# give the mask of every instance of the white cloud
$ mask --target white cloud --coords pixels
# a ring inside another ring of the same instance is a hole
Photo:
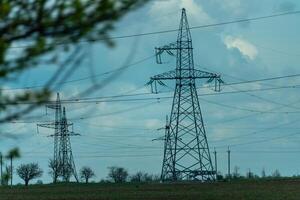
[[[145,121],[145,127],[151,129],[156,129],[162,127],[163,127],[162,121],[158,119],[149,119]]]
[[[178,19],[174,20],[174,17],[172,17],[171,14],[174,16],[177,13],[171,13],[170,14],[170,10],[175,10],[179,11],[177,12],[178,17],[180,17],[179,12],[180,9],[185,8],[187,12],[188,19],[191,25],[192,24],[205,24],[213,22],[213,19],[210,17],[202,6],[202,5],[198,3],[197,4],[195,0],[171,0],[167,1],[155,1],[150,8],[149,13],[150,17],[156,18],[159,14],[160,21],[159,19],[159,24],[164,26],[171,25],[173,26],[178,24]]]
[[[242,4],[240,0],[214,0],[212,1],[216,3],[215,4],[219,5],[221,9],[227,12],[229,12],[234,15],[240,15],[245,11],[242,6]]]
[[[244,39],[237,37],[230,36],[226,36],[224,40],[224,44],[226,45],[227,49],[235,49],[239,50],[240,53],[246,57],[252,60],[253,60],[257,57],[258,51],[256,47],[248,41]]]

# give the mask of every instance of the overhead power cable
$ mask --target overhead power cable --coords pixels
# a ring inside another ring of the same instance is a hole
[[[137,98],[132,98],[122,99],[120,95],[120,98],[114,99],[104,99],[108,97],[102,97],[88,98],[92,100],[85,100],[84,98],[68,99],[60,101],[64,104],[78,104],[83,103],[81,104],[87,103],[91,103],[112,102],[129,102],[146,101],[150,101],[154,100],[159,101],[165,99],[170,99],[174,97],[170,96],[151,97]],[[206,93],[200,94],[197,96],[212,96],[230,94],[235,94],[249,92],[269,91],[271,90],[288,89],[299,88],[300,84],[295,84],[297,85],[291,85],[274,87],[266,88],[253,89],[243,90],[232,91],[215,93]],[[31,101],[28,101],[24,102],[17,102],[0,104],[1,105],[22,105],[35,104],[38,102]],[[137,96],[142,95],[138,93],[136,94],[132,94],[129,96]],[[50,103],[53,101],[46,101],[48,102],[43,102],[46,103]],[[171,93],[169,92],[160,92],[163,93]]]
[[[300,74],[292,74],[290,75],[279,76],[275,77],[265,78],[260,79],[248,80],[238,82],[230,83],[226,83],[223,85],[229,85],[227,86],[235,85],[244,84],[258,82],[268,81],[281,79],[288,78],[299,77],[300,75]]]
[[[247,108],[239,107],[225,104],[209,100],[204,99],[202,98],[198,98],[205,102],[216,105],[223,107],[229,108],[232,109],[245,111],[257,113],[270,113],[287,114],[296,113],[300,113],[300,111],[275,111],[263,110],[259,110]]]
[[[272,130],[277,129],[281,127],[285,127],[285,126],[293,124],[298,122],[300,120],[296,119],[298,120],[294,120],[287,123],[281,124],[276,124],[275,126],[267,127],[263,129],[256,131],[246,134],[239,135],[230,137],[217,140],[210,141],[213,142],[222,142],[226,141],[225,142],[229,140],[232,140],[244,137],[256,135],[260,133],[266,132]]]
[[[88,155],[78,156],[74,156],[74,158],[124,158],[124,157],[128,158],[132,157],[133,158],[138,158],[136,157],[140,158],[153,157],[159,157],[162,155],[158,154],[122,154],[124,155],[121,154],[117,155]],[[22,157],[32,157],[36,158],[37,157],[41,158],[50,159],[44,156],[29,155],[25,155]]]
[[[260,99],[258,100],[270,103],[277,105],[288,107],[294,109],[300,109],[300,107],[293,106],[282,103],[266,98],[253,94],[252,94],[245,92],[245,94],[253,98]],[[236,77],[222,72],[221,73],[222,76],[226,76],[239,81],[249,81],[247,80],[239,78],[241,77]],[[195,65],[200,67],[206,70],[208,70],[214,73],[219,73],[215,71],[199,65],[195,64]],[[267,83],[263,82],[263,85],[273,87],[277,87],[272,84]],[[236,91],[239,90],[233,86],[231,86],[229,87]],[[291,77],[291,75],[286,75],[288,76],[284,76],[285,77]],[[273,77],[272,80],[275,80],[276,77]],[[280,79],[281,77],[279,77],[277,78]],[[282,79],[283,77],[282,75]],[[262,84],[261,82],[260,84]]]
[[[227,148],[228,146],[233,147],[246,145],[255,144],[267,142],[275,140],[287,138],[292,136],[299,135],[300,133],[300,132],[296,132],[296,133],[289,134],[281,136],[275,137],[270,138],[266,139],[259,140],[247,142],[241,143],[232,144],[228,145],[224,145],[216,147],[217,148]]]
[[[263,20],[277,17],[300,14],[300,10],[296,10],[298,11],[292,11],[279,13],[275,14],[267,15],[256,17],[242,19],[238,19],[234,20],[221,22],[208,24],[195,26],[190,27],[190,30],[208,28],[212,27],[228,25],[233,24],[246,22]],[[137,37],[153,35],[162,34],[173,32],[177,32],[179,30],[177,29],[169,29],[167,30],[155,31],[136,34],[123,35],[94,39],[90,39],[78,41],[78,43],[83,43],[101,41],[108,40],[106,39],[112,40],[123,39]],[[31,47],[28,45],[22,45],[18,46],[12,46],[9,48],[24,48]],[[57,42],[56,45],[62,45],[69,44],[72,42]]]
[[[137,61],[132,63],[125,66],[120,67],[116,69],[108,71],[103,73],[95,74],[93,75],[80,78],[67,81],[62,81],[56,84],[53,84],[53,86],[57,85],[61,85],[70,84],[76,82],[84,81],[93,78],[101,77],[107,75],[120,71],[127,69],[130,67],[131,67],[146,61],[154,57],[156,55],[152,55],[141,59]],[[6,91],[17,90],[23,90],[39,88],[42,88],[46,85],[42,84],[38,84],[40,85],[35,85],[24,87],[6,88],[2,89],[2,87],[0,90]]]

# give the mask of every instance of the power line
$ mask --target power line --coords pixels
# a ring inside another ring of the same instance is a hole
[[[102,76],[109,75],[109,74],[128,69],[128,67],[131,67],[146,61],[154,57],[156,55],[152,55],[141,59],[137,61],[132,63],[125,66],[120,67],[116,69],[112,70],[102,73],[96,74],[91,76],[87,76],[82,78],[75,79],[67,81],[62,81],[58,83],[54,84],[53,85],[53,86],[58,85],[70,84],[71,83],[83,81],[88,80],[92,78],[100,77]],[[24,87],[8,88],[2,89],[0,89],[4,91],[19,90],[25,90],[29,89],[42,88],[46,85],[43,84],[39,84],[41,85],[36,85]]]
[[[296,154],[300,153],[300,150],[288,151],[276,151],[260,150],[256,150],[252,151],[234,151],[234,153],[240,153],[238,154],[243,153],[241,154],[256,153],[254,154],[259,153],[269,153],[274,154],[289,153],[298,153]]]
[[[300,76],[300,74],[291,74],[289,75],[279,76],[266,78],[250,80],[246,80],[238,82],[228,83],[224,83],[225,86],[229,86],[236,85],[252,83],[259,82],[269,81],[273,80],[289,78],[298,77]],[[69,84],[71,83],[86,80],[95,77],[103,76],[118,71],[124,70],[124,66],[120,67],[120,68],[102,73],[93,75],[94,76],[89,76],[77,79],[70,80],[68,81],[64,81],[56,84],[62,85],[65,84]],[[36,85],[32,86],[24,87],[12,88],[2,89],[0,90],[7,91],[14,90],[31,89],[44,87],[44,85]],[[151,55],[153,56],[149,56],[130,64],[126,66],[126,68],[139,64],[148,60],[154,57],[156,55]],[[197,87],[197,89],[205,88],[209,88],[209,86],[200,86],[202,87]],[[123,95],[116,95],[114,96],[110,96],[111,99],[113,97],[119,97]],[[101,97],[104,98],[109,98],[109,97]],[[85,98],[88,99],[94,99],[92,98]],[[149,93],[144,93],[147,94],[151,94]],[[102,98],[100,97],[95,97],[98,98]],[[278,87],[274,87],[272,88],[276,88]],[[140,95],[142,94],[138,94],[136,95]],[[163,93],[165,92],[160,92]],[[134,95],[129,95],[132,96]],[[78,99],[73,99],[76,100]]]
[[[272,153],[276,154],[283,153],[300,153],[300,150],[277,150],[273,151],[269,150],[250,150],[246,151],[248,150],[243,151],[239,150],[233,151],[235,150],[229,150],[235,154],[247,154],[251,153],[249,154],[253,153],[257,154],[258,153]],[[227,154],[227,151],[221,151],[217,152],[220,153]]]
[[[124,158],[124,157],[128,158],[132,157],[133,158],[138,158],[136,157],[140,158],[151,157],[157,157],[162,155],[158,154],[123,154],[125,155],[119,154],[121,155],[94,155],[78,156],[74,156],[74,158]],[[50,159],[44,156],[29,155],[25,155],[22,157],[32,157],[36,158],[38,157],[46,159]]]
[[[145,128],[141,127],[131,127],[123,126],[125,127],[121,126],[111,126],[99,124],[88,123],[82,122],[81,123],[97,127],[104,128],[114,129],[127,130],[131,130],[146,131],[153,131],[155,130],[156,132],[156,129]]]
[[[83,120],[92,118],[103,117],[113,115],[119,114],[127,112],[130,112],[134,110],[144,109],[146,107],[151,106],[160,102],[152,102],[150,103],[149,103],[133,107],[121,110],[108,113],[106,113],[94,115],[85,116],[76,118],[71,118],[72,121],[79,120]]]
[[[218,140],[214,140],[210,142],[221,142],[230,140],[239,138],[249,136],[256,135],[256,134],[268,131],[282,127],[288,125],[293,124],[299,122],[299,120],[296,120],[286,123],[273,126],[265,128],[261,130],[252,132],[247,134],[240,135],[227,138],[225,138]]]
[[[198,98],[205,102],[216,105],[223,107],[232,109],[245,111],[259,113],[272,113],[285,114],[300,113],[300,111],[284,111],[280,112],[264,110],[258,110],[246,108],[238,107],[234,106],[221,103],[209,100],[208,100],[202,98]]]
[[[275,14],[262,16],[235,20],[222,22],[215,23],[203,25],[193,26],[189,28],[190,30],[197,29],[208,28],[212,27],[221,26],[232,24],[241,23],[245,22],[256,21],[272,18],[283,16],[293,15],[300,14],[300,11],[288,11],[290,12],[286,12]],[[172,32],[176,32],[179,30],[177,29],[168,29],[170,30],[165,30],[149,32],[136,34],[124,35],[108,37],[107,38],[91,39],[78,41],[78,43],[83,43],[99,41],[103,41],[108,39],[111,40],[123,39],[135,37],[147,36],[152,35],[163,34]],[[13,46],[9,48],[24,48],[31,47],[28,45],[21,45],[19,46]],[[56,45],[63,45],[68,44],[71,42],[57,42]]]
[[[300,133],[300,132],[295,132],[297,133],[294,133],[282,136],[275,137],[261,140],[254,141],[241,143],[231,144],[230,147],[241,146],[241,145],[243,146],[244,145],[255,144],[267,142],[275,140],[287,138],[292,136],[299,135]],[[225,145],[221,146],[216,147],[218,148],[223,148],[228,147],[228,145]]]
[[[257,43],[255,43],[251,42],[254,44],[256,45],[254,46],[257,46],[262,49],[264,49],[277,54],[289,56],[298,57],[300,56],[300,54],[294,53],[290,53],[286,51],[275,49],[277,48],[272,48],[263,46]]]
[[[285,107],[286,107],[299,110],[300,108],[296,106],[290,105],[284,103],[280,103],[276,101],[264,98],[260,96],[254,94],[250,94],[246,92],[245,94],[253,98],[259,99],[259,100],[273,104],[278,105]],[[239,90],[237,89],[236,88],[231,86],[234,90]]]
[[[258,96],[254,94],[250,94],[246,92],[245,94],[249,96],[260,100],[263,101],[274,104],[283,106],[288,107],[295,109],[300,109],[299,107],[297,107],[281,103],[277,102],[273,100],[268,99]],[[245,80],[238,77],[232,76],[233,75],[226,74],[222,72],[221,74],[225,76],[227,76],[236,80],[241,81],[248,81],[250,80]],[[275,77],[271,78],[272,80],[279,79],[285,77],[290,77],[294,75],[285,75],[287,76]],[[263,83],[264,85],[273,87],[275,86],[270,84],[264,83]],[[204,67],[204,68],[202,66],[198,65],[196,66],[199,66],[204,69],[208,70],[210,69]],[[239,90],[232,86],[229,86],[236,91],[237,90]],[[212,72],[217,73],[217,72],[212,70]]]
[[[228,86],[235,85],[244,84],[257,82],[268,81],[282,79],[286,78],[299,77],[300,75],[300,74],[290,74],[292,75],[279,76],[275,77],[263,78],[261,79],[247,80],[239,82],[230,83],[226,84],[228,83],[223,84],[226,86],[226,85]]]
[[[119,99],[106,99],[105,101],[105,97],[101,97],[89,98],[90,99],[96,99],[94,100],[86,100],[78,98],[74,99],[70,99],[62,100],[62,104],[67,104],[93,103],[110,102],[128,102],[147,101],[152,100],[161,101],[159,100],[174,98],[170,96],[163,96],[161,97],[151,97],[139,98]],[[290,89],[299,88],[300,84],[295,84],[297,85],[280,86],[276,87],[264,88],[255,89],[241,90],[224,92],[214,93],[206,93],[200,94],[197,96],[213,96],[217,95],[234,94],[249,92],[253,92],[266,91],[284,89]],[[24,105],[40,103],[41,102],[27,101],[25,102],[20,102],[4,103],[0,104],[1,105]],[[135,96],[142,95],[138,93],[136,94],[132,94],[129,96]],[[54,101],[46,101],[48,102],[43,102],[46,103],[50,103]],[[167,92],[160,92],[163,93],[170,93],[169,91]],[[96,100],[98,99],[104,99],[102,100]],[[121,97],[122,95],[118,96]]]

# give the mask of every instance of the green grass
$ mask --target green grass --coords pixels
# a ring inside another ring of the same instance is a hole
[[[291,180],[280,180],[240,181],[217,183],[187,183],[165,184],[154,183],[144,184],[69,184],[47,185],[33,185],[28,187],[20,186],[16,186],[12,188],[6,187],[0,187],[0,200],[15,200],[19,199],[30,200],[124,200],[155,200],[159,199],[166,200],[181,200],[185,199],[190,200],[246,200],[300,200],[300,180]]]

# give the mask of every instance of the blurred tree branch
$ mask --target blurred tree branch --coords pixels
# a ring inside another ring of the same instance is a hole
[[[0,81],[3,82],[10,80],[15,77],[18,77],[28,69],[38,66],[43,62],[39,59],[43,56],[51,56],[50,60],[56,65],[59,60],[54,52],[59,50],[67,52],[74,48],[77,43],[83,40],[94,41],[101,39],[107,46],[111,47],[115,44],[109,38],[109,34],[114,28],[114,24],[129,12],[144,4],[149,0],[95,0],[91,1],[79,0],[55,0],[51,1],[43,0],[32,0],[28,1],[18,0],[2,0],[0,3]],[[51,94],[51,86],[55,81],[59,79],[60,72],[65,66],[61,65],[41,90],[23,92],[13,96],[5,94],[0,88],[0,110],[2,113],[0,116],[0,123],[17,118],[22,115],[27,113],[37,106],[48,100]],[[8,112],[7,104],[30,101],[38,102],[34,105],[29,105],[25,108],[21,109],[14,107],[13,111]],[[75,49],[66,60],[71,59],[81,54]],[[19,50],[16,54],[12,50]]]

